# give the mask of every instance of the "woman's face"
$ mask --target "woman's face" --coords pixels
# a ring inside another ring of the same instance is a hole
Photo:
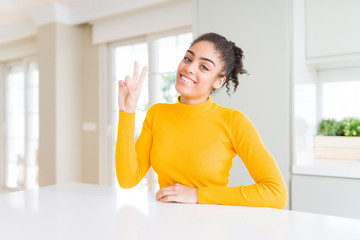
[[[201,41],[191,46],[178,66],[175,89],[180,93],[180,102],[187,104],[195,104],[203,102],[207,99],[213,89],[220,88],[225,81],[225,77],[218,77],[223,68],[223,63],[219,58],[218,53],[215,49],[213,43],[206,41]]]

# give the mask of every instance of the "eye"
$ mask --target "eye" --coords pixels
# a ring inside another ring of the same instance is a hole
[[[189,57],[185,56],[184,59],[184,61],[189,62],[191,62],[191,59]]]
[[[209,70],[206,66],[202,65],[200,67],[202,70],[209,71]]]

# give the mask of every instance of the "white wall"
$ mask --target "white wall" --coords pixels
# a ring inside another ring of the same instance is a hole
[[[57,52],[56,59],[56,137],[57,183],[72,181],[82,181],[82,132],[81,128],[82,124],[82,96],[83,92],[82,83],[83,50],[82,45],[82,28],[78,26],[70,26],[62,24],[57,24],[56,43]]]
[[[93,35],[93,43],[97,44],[120,40],[135,37],[142,36],[153,33],[171,30],[175,28],[182,28],[185,26],[190,26],[192,23],[192,15],[191,8],[192,4],[190,0],[184,0],[169,5],[136,13],[118,17],[113,19],[108,19],[101,21],[94,22]]]
[[[237,92],[230,99],[223,90],[212,98],[221,105],[236,108],[248,115],[259,131],[266,145],[278,163],[288,185],[290,177],[290,164],[291,160],[290,153],[290,105],[291,61],[291,6],[289,1],[285,0],[262,1],[258,0],[227,0],[223,1],[209,0],[197,0],[194,4],[195,8],[195,34],[209,32],[216,32],[225,36],[243,49],[245,57],[244,64],[250,75],[241,77]],[[231,175],[231,185],[240,185],[252,182],[243,166],[236,158]]]
[[[82,68],[83,75],[82,80],[82,122],[95,126],[95,129],[83,129],[82,146],[83,146],[82,159],[82,164],[83,174],[82,181],[88,183],[99,184],[99,120],[100,116],[99,109],[99,81],[100,83],[99,74],[99,53],[98,46],[92,44],[92,26],[83,26],[83,34],[82,45],[83,49]]]
[[[39,28],[37,36],[38,40],[38,53],[39,79],[39,108],[40,112],[39,125],[39,186],[56,184],[56,106],[56,102],[55,98],[56,94],[56,76],[55,72],[56,66],[55,60],[56,56],[56,30],[54,24],[49,24]]]
[[[359,25],[360,21],[360,1],[356,0],[307,0],[306,3],[306,23],[307,33],[306,37],[307,41],[307,57],[312,58],[337,55],[360,53],[360,29]]]
[[[82,133],[81,128],[82,116],[82,27],[70,26],[58,23],[54,23],[39,27],[38,32],[38,53],[40,88],[40,121],[39,162],[39,182],[40,186],[71,181],[82,181]]]

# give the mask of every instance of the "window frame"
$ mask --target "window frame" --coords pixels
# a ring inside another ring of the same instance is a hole
[[[1,103],[0,108],[1,117],[0,121],[1,125],[0,134],[0,138],[1,142],[0,147],[1,152],[0,157],[0,168],[1,172],[0,183],[0,189],[7,191],[15,191],[28,189],[28,185],[26,176],[27,172],[28,162],[27,158],[28,144],[28,128],[27,126],[29,121],[28,117],[29,114],[27,102],[29,97],[28,95],[29,81],[29,72],[30,64],[34,61],[38,68],[38,62],[36,56],[30,56],[19,59],[5,62],[1,63],[0,74],[0,81],[1,89],[0,93],[2,105]],[[24,73],[24,110],[25,120],[24,149],[24,186],[22,187],[11,188],[7,186],[6,181],[8,175],[7,168],[7,142],[6,133],[7,135],[6,108],[7,101],[6,94],[6,83],[8,70],[7,69],[13,66],[19,66],[20,64],[22,68]],[[39,113],[40,115],[40,108]]]
[[[0,189],[4,189],[5,187],[5,103],[4,99],[6,98],[5,95],[6,92],[5,87],[5,75],[6,77],[4,63],[0,63],[0,99],[1,97],[0,106]]]

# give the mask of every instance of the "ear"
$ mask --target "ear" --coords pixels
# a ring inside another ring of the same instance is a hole
[[[225,82],[226,80],[226,76],[219,78],[214,81],[213,86],[214,89],[220,89]]]

